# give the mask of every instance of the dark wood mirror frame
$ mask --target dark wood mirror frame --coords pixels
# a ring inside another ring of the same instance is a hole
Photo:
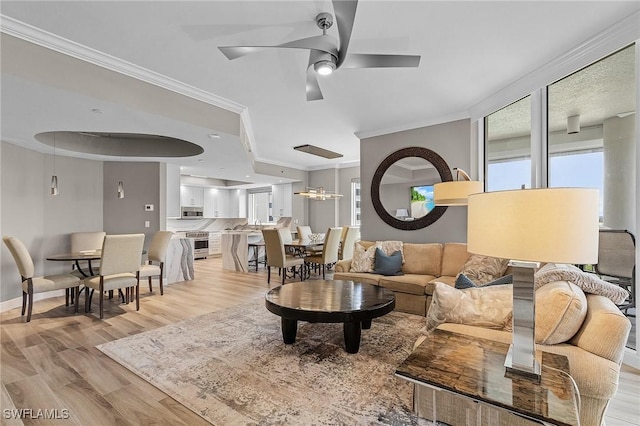
[[[433,151],[426,148],[418,147],[408,147],[396,151],[383,160],[374,173],[371,186],[371,197],[374,208],[379,217],[387,224],[397,229],[404,230],[414,230],[421,229],[430,225],[439,219],[447,209],[446,205],[433,208],[427,215],[414,220],[408,221],[398,219],[390,214],[384,207],[380,198],[380,187],[382,179],[385,173],[396,161],[409,157],[417,157],[422,158],[431,163],[435,167],[439,174],[442,182],[453,180],[450,169],[445,160]]]

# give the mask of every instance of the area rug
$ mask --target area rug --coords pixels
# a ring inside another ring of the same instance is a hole
[[[417,418],[411,413],[412,399],[412,384],[394,376],[395,369],[409,354],[425,323],[423,317],[395,312],[374,320],[371,329],[363,331],[358,354],[347,354],[344,349],[342,324],[315,324],[299,322],[296,344],[288,345],[283,344],[279,317],[266,310],[264,300],[260,300],[204,315],[97,346],[104,353],[215,425],[299,425],[352,425],[356,424],[417,425],[431,423]]]

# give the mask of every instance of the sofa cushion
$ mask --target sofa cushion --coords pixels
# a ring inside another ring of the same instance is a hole
[[[462,269],[469,256],[467,249],[467,245],[464,243],[445,243],[443,249],[443,253],[441,271],[441,275],[446,276],[456,276]]]
[[[342,272],[335,272],[333,279],[336,280],[347,280],[377,285],[379,284],[379,280],[384,276],[378,274],[370,273],[343,272]]]
[[[439,276],[442,258],[442,244],[436,243],[404,243],[403,248],[405,262],[402,269],[405,274],[418,274]]]
[[[587,313],[587,300],[583,291],[575,285],[567,281],[557,281],[543,286],[535,291],[535,309],[536,313],[535,332],[536,343],[551,345],[566,342],[576,334],[582,325]]]
[[[353,255],[350,267],[350,272],[374,272],[375,252],[376,248],[373,244],[367,247],[366,245],[361,242],[355,242]]]
[[[431,280],[435,278],[434,276],[417,274],[406,274],[402,276],[384,276],[380,278],[379,285],[394,291],[404,293],[419,295],[425,295],[425,288]]]
[[[390,255],[387,255],[380,247],[376,247],[375,254],[375,264],[374,273],[386,276],[394,276],[403,275],[401,270],[402,262],[402,255],[399,250],[394,252]]]
[[[460,273],[456,279],[454,285],[455,288],[460,289],[480,287],[464,274]],[[491,285],[512,284],[513,282],[513,275],[506,275],[495,280],[482,285],[482,287],[491,286]]]
[[[383,253],[389,256],[398,251],[399,251],[402,259],[402,263],[404,263],[403,242],[401,241],[387,240],[389,241],[376,241],[375,245],[378,249],[379,247]]]
[[[488,328],[503,329],[512,309],[512,301],[513,285],[501,285],[460,290],[443,283],[436,282],[431,304],[427,314],[427,332],[431,332],[439,325],[446,322],[453,323],[472,325]]]
[[[460,273],[464,274],[472,280],[475,284],[482,285],[503,276],[508,266],[508,259],[504,259],[473,254],[466,261]]]

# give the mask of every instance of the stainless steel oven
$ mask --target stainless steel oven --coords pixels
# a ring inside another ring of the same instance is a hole
[[[185,236],[188,238],[193,238],[194,242],[194,259],[203,259],[208,257],[209,253],[209,231],[188,231]]]

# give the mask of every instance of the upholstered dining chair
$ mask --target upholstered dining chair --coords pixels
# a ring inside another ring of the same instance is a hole
[[[312,233],[311,227],[309,226],[297,226],[296,231],[297,229],[297,238],[301,240],[309,240]]]
[[[359,228],[355,227],[343,227],[343,231],[339,251],[339,260],[347,259],[351,259],[353,256],[354,246],[355,242],[360,239],[360,232]]]
[[[4,236],[3,240],[13,257],[21,276],[22,290],[22,309],[21,314],[23,317],[28,303],[27,322],[30,322],[32,314],[34,294],[39,293],[62,289],[74,289],[75,294],[74,303],[74,313],[78,312],[78,298],[81,283],[81,279],[71,274],[64,274],[34,277],[35,269],[32,258],[24,244],[19,239],[9,236]]]
[[[71,233],[70,237],[71,247],[71,253],[79,253],[85,251],[96,251],[101,250],[104,238],[106,233],[102,231],[95,232],[81,232]],[[82,279],[86,278],[82,271],[89,271],[97,274],[98,272],[87,266],[81,269],[74,269],[71,273]]]
[[[325,279],[326,268],[334,264],[338,261],[338,251],[340,244],[340,240],[342,232],[342,227],[332,227],[327,230],[325,237],[322,253],[318,255],[311,255],[304,258],[306,264],[310,266],[315,265],[320,266],[322,270],[322,277]]]
[[[163,280],[164,264],[166,257],[167,249],[173,233],[169,231],[159,231],[154,234],[148,249],[148,263],[141,265],[140,274],[140,278],[148,278],[149,290],[151,292],[153,291],[152,284],[152,278],[157,276],[159,279],[160,294],[163,295]],[[154,261],[158,264],[153,264]]]
[[[263,229],[262,231],[265,244],[266,256],[267,278],[267,282],[270,283],[271,271],[271,267],[276,267],[280,268],[282,279],[282,284],[284,285],[288,270],[291,269],[294,278],[296,274],[296,269],[298,266],[301,280],[304,280],[303,268],[304,268],[304,258],[285,254],[285,250],[283,238],[287,237],[288,228],[278,228],[276,229]]]
[[[103,319],[104,292],[117,289],[126,289],[128,294],[130,288],[135,287],[136,310],[139,310],[139,277],[145,234],[125,234],[121,235],[106,235],[103,242],[100,266],[100,275],[86,278],[83,282],[87,288],[85,296],[85,313],[90,311],[92,293],[88,292],[88,288],[98,291],[100,296],[99,303],[100,319]],[[126,300],[128,304],[128,295]]]

